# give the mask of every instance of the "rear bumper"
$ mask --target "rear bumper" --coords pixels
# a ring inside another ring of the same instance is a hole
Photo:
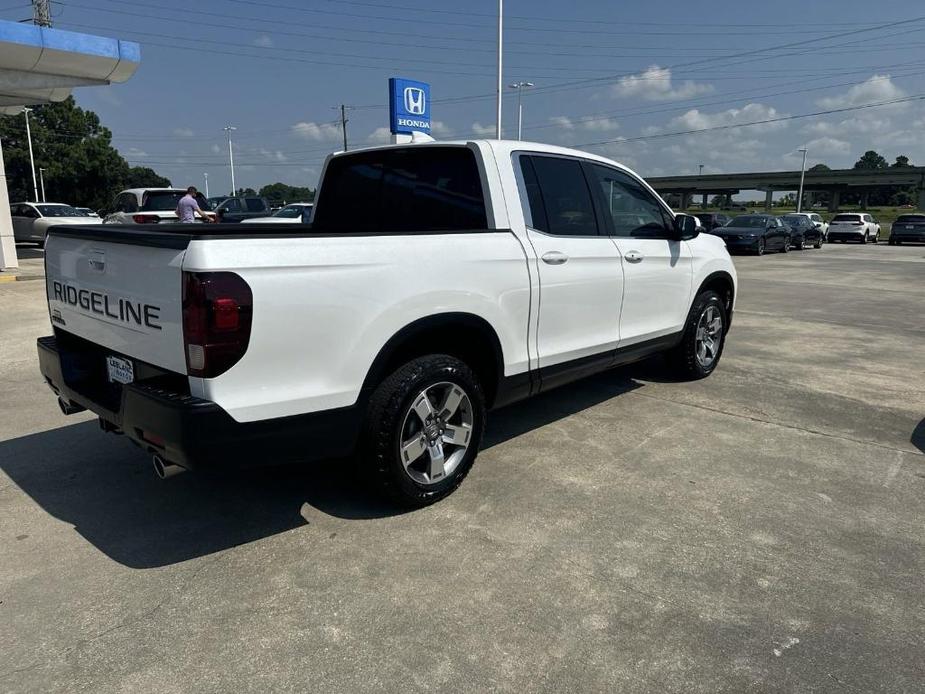
[[[62,360],[55,336],[38,338],[37,345],[41,373],[52,390],[67,403],[90,410],[119,430],[146,451],[159,454],[168,461],[192,469],[264,465],[347,456],[354,451],[360,428],[359,406],[249,423],[239,423],[215,403],[153,385],[138,383],[121,386],[119,395],[109,400],[116,407],[106,407],[84,387],[74,387],[74,374],[69,374],[69,359]]]
[[[827,241],[839,241],[843,240],[848,241],[862,241],[864,238],[864,231],[838,231],[830,229],[827,236]]]
[[[895,241],[906,242],[925,242],[925,229],[909,231],[904,230],[900,231],[892,231],[889,240],[895,242]]]

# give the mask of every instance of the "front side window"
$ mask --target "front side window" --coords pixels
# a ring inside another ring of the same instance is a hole
[[[274,216],[281,218],[300,218],[302,215],[302,206],[294,205],[290,205],[278,210]]]
[[[603,194],[604,210],[612,220],[614,235],[624,237],[649,238],[665,238],[670,222],[664,209],[642,184],[624,172],[594,163],[591,167]]]
[[[247,198],[245,202],[248,212],[264,212],[266,209],[262,199],[258,198]]]
[[[570,236],[596,236],[599,232],[590,190],[579,160],[558,157],[538,156],[522,156],[520,162],[534,229],[555,235]]]
[[[39,205],[38,208],[43,217],[73,217],[84,216],[74,208],[66,205]]]

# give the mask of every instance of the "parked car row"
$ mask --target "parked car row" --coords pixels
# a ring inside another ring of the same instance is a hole
[[[43,248],[48,228],[52,226],[74,224],[99,224],[99,218],[90,216],[80,210],[69,205],[57,203],[33,203],[26,202],[11,204],[10,209],[14,238],[14,242],[32,242]]]
[[[730,251],[746,251],[762,255],[769,251],[789,252],[791,248],[802,250],[811,245],[815,248],[820,248],[825,241],[825,230],[821,223],[815,222],[810,214],[795,213],[781,217],[768,214],[748,214],[731,219],[723,225],[705,229],[710,233],[722,238]]]

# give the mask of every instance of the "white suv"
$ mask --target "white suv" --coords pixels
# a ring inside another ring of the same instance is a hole
[[[186,195],[186,189],[164,188],[137,188],[123,191],[115,197],[111,210],[103,219],[103,224],[149,224],[177,222],[176,210],[179,200]],[[197,200],[201,209],[212,217],[211,208],[206,198],[199,193]],[[197,216],[196,221],[202,222]]]
[[[854,241],[864,244],[869,242],[878,243],[880,235],[880,223],[868,213],[842,213],[835,216],[830,223],[827,236],[827,241],[838,241],[843,243],[847,241]]]

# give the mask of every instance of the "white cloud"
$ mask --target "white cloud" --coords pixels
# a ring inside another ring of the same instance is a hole
[[[478,122],[474,122],[471,128],[473,133],[481,137],[495,136],[496,131],[496,125],[483,125]]]
[[[607,132],[616,130],[621,127],[616,119],[605,117],[596,117],[598,118],[588,119],[580,122],[581,127],[585,130],[595,132]]]
[[[699,130],[754,122],[784,117],[789,114],[779,112],[773,107],[757,103],[750,103],[741,108],[733,108],[714,113],[707,113],[696,109],[692,109],[670,121],[669,128],[683,130]],[[787,127],[786,122],[780,121],[751,126],[747,132],[751,134],[783,129]]]
[[[298,137],[308,140],[320,141],[334,139],[341,136],[341,131],[340,126],[330,123],[303,122],[295,123],[291,128],[291,132]]]
[[[276,162],[284,162],[288,161],[288,157],[280,150],[271,151],[264,148],[260,148],[259,152],[261,156],[269,160]]]
[[[847,141],[826,136],[809,141],[805,146],[809,153],[816,157],[823,156],[836,156],[849,154],[851,147],[851,143]]]
[[[844,108],[905,97],[906,92],[893,83],[890,75],[874,75],[863,83],[852,86],[844,93],[837,96],[820,98],[815,102],[821,107],[827,109]]]
[[[551,123],[557,126],[562,130],[570,131],[575,129],[575,125],[569,117],[565,116],[554,116],[549,119]]]
[[[129,158],[138,157],[142,157],[149,156],[147,152],[138,148],[133,147],[126,150],[125,155]]]
[[[178,137],[190,138],[194,137],[195,133],[192,129],[183,127],[173,129],[173,134]]]
[[[666,101],[686,99],[699,95],[712,92],[714,88],[711,84],[693,82],[688,80],[677,84],[673,84],[671,69],[653,65],[641,73],[623,77],[610,90],[613,97],[628,98],[633,97],[653,101]]]
[[[379,127],[374,130],[367,138],[368,141],[374,144],[386,144],[390,142],[391,131],[389,127]]]
[[[255,38],[252,42],[254,46],[266,48],[271,48],[275,46],[274,42],[271,37],[265,34],[262,34]]]

